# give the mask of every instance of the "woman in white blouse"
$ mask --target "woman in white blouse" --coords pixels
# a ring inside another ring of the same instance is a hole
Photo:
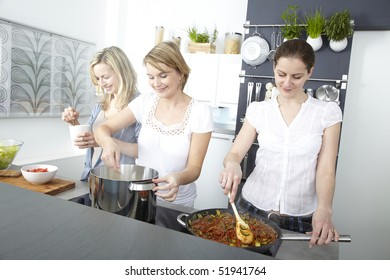
[[[312,236],[309,246],[316,244],[329,244],[333,238],[338,241],[339,235],[332,222],[332,204],[335,186],[335,172],[342,114],[341,110],[336,103],[317,100],[304,92],[304,85],[314,71],[315,56],[312,47],[303,40],[296,39],[284,42],[277,50],[274,59],[274,69],[275,83],[278,90],[278,96],[268,101],[252,102],[247,109],[245,121],[240,131],[224,161],[224,168],[220,175],[220,182],[225,194],[231,192],[231,201],[234,201],[242,175],[240,163],[257,137],[259,147],[257,151],[254,169],[244,184],[242,191],[237,203],[241,210],[259,214],[266,217],[275,222],[282,228],[304,233],[312,231]]]
[[[97,142],[102,146],[104,151],[102,157],[107,166],[119,169],[120,148],[113,140],[111,136],[117,131],[134,123],[138,122],[142,124],[138,140],[138,157],[137,164],[155,169],[159,172],[159,177],[153,181],[158,185],[154,188],[158,199],[183,205],[193,207],[196,196],[195,180],[199,177],[210,139],[213,127],[212,113],[209,106],[194,100],[183,91],[189,76],[190,70],[175,42],[166,41],[157,45],[145,56],[144,61],[150,85],[155,92],[148,94],[143,94],[132,102],[124,109],[97,129],[95,135]]]

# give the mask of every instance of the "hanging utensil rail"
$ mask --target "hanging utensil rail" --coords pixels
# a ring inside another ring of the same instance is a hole
[[[244,26],[242,27],[247,28],[251,28],[256,27],[254,28],[261,27],[282,27],[287,25],[285,23],[281,24],[252,24],[246,23],[242,25]],[[353,19],[351,19],[350,21],[350,25],[352,26],[353,29],[355,27],[355,23]],[[308,25],[306,24],[297,24],[297,26],[301,26],[304,27]]]
[[[244,29],[245,28],[260,27],[282,27],[286,25],[287,24],[243,24]],[[307,26],[307,24],[296,24],[299,26]]]
[[[339,79],[341,80],[331,79],[325,79],[313,78],[309,78],[308,81],[314,81],[329,82],[333,82],[337,84],[342,83],[347,83],[348,81],[349,80]],[[274,79],[274,76],[270,76],[256,75],[243,74],[239,74],[239,77],[242,78],[257,78],[270,79]]]

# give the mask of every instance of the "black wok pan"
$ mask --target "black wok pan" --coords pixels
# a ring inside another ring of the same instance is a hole
[[[311,239],[311,235],[299,234],[301,233],[287,234],[283,234],[280,228],[277,224],[266,218],[259,215],[250,215],[251,217],[256,219],[262,221],[276,231],[278,238],[274,242],[264,245],[257,247],[250,246],[248,247],[242,247],[242,248],[259,253],[265,253],[276,245],[283,240],[303,241],[303,240],[307,241]],[[207,209],[194,212],[190,214],[184,213],[178,215],[177,219],[178,223],[185,227],[191,234],[196,235],[193,230],[189,222],[199,218],[199,215],[204,216],[212,214],[216,214],[218,212],[223,213],[228,212],[234,216],[233,210],[229,209],[222,209],[214,208],[212,209]],[[351,237],[348,235],[340,235],[339,242],[351,242]]]

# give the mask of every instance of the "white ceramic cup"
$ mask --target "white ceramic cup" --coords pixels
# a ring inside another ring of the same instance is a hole
[[[90,125],[75,125],[73,126],[69,126],[70,137],[72,146],[74,147],[75,151],[82,154],[85,153],[86,149],[81,149],[77,146],[74,146],[74,142],[76,138],[80,137],[80,135],[82,135],[86,132],[92,131]]]

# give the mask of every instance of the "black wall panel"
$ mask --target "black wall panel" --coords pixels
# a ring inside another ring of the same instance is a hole
[[[298,6],[298,15],[302,20],[305,14],[313,11],[317,8],[321,8],[324,16],[328,18],[332,13],[342,11],[345,9],[349,10],[354,21],[354,30],[390,30],[390,0],[373,0],[369,1],[363,0],[297,0],[293,1],[283,0],[248,0],[247,22],[242,25],[270,25],[272,26],[257,27],[257,31],[270,45],[271,34],[273,30],[278,31],[278,26],[284,24],[281,16],[284,10],[290,5],[294,5]],[[348,46],[344,51],[336,53],[329,48],[329,42],[326,36],[322,36],[323,40],[323,45],[321,49],[316,52],[316,63],[314,72],[311,78],[315,80],[317,79],[342,80],[343,75],[348,75],[350,59],[351,49],[353,42],[353,37],[348,39]],[[242,64],[242,70],[244,70],[244,83],[241,83],[237,116],[236,133],[237,134],[242,125],[242,121],[245,116],[247,102],[248,82],[261,82],[262,84],[260,99],[263,100],[265,96],[265,85],[269,82],[274,82],[272,78],[261,78],[264,77],[273,77],[272,63],[268,60],[255,68],[248,66],[244,61]],[[248,154],[247,162],[242,164],[249,167],[245,172],[249,175],[253,169],[255,154],[258,147],[255,144]],[[315,90],[322,85],[327,84],[340,86],[341,84],[336,82],[312,81],[308,81],[305,86]],[[344,112],[344,105],[346,101],[346,88],[340,88],[340,107]],[[249,38],[256,31],[256,27],[248,27],[244,39]],[[304,31],[300,34],[302,39],[306,39],[306,35]]]
[[[289,0],[248,0],[247,21],[250,25],[280,25],[284,24],[281,15],[286,8],[290,5],[298,5],[298,15],[303,19],[305,14],[315,10],[317,8],[321,8],[325,16],[329,17],[332,13],[348,9],[350,12],[355,24],[354,30],[377,30],[390,29],[390,0],[372,0],[368,2],[364,0],[297,0],[293,1]],[[353,41],[353,37],[348,39],[348,47],[344,51],[337,53],[332,51],[329,47],[329,42],[325,36],[323,36],[323,45],[321,49],[316,52],[316,64],[312,79],[326,79],[341,80],[344,75],[348,75],[351,48]],[[247,94],[247,84],[249,81],[256,82],[262,82],[261,98],[264,99],[265,93],[265,84],[273,80],[254,78],[245,78],[245,82],[241,84],[240,89],[239,103],[236,132],[241,127],[240,122],[245,115]],[[247,76],[273,76],[272,63],[268,60],[255,68],[249,66],[243,62],[242,68]],[[271,34],[273,30],[277,31],[279,27],[258,27],[257,31],[270,43]],[[315,89],[324,84],[336,84],[324,82],[315,82],[309,81],[305,86]],[[346,90],[340,89],[340,106],[343,111],[346,98]],[[255,26],[246,29],[248,32],[243,39],[246,39],[251,36],[256,30]],[[306,34],[302,31],[301,38],[305,39]]]

